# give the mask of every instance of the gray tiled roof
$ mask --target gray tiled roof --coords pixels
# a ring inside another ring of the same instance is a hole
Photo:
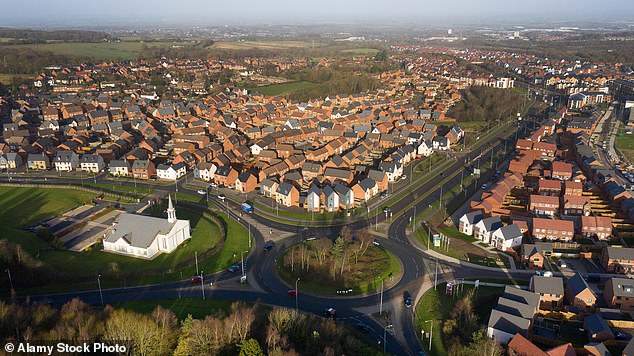
[[[169,223],[167,219],[146,216],[126,213],[122,213],[117,219],[117,223],[111,234],[107,237],[105,241],[113,243],[123,237],[132,247],[145,248],[149,247],[154,240],[157,234],[167,234],[175,223]]]

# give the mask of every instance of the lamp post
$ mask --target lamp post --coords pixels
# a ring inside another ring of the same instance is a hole
[[[196,269],[196,273],[199,274],[198,260],[197,257],[197,251],[195,251],[195,259]]]
[[[100,280],[100,275],[98,272],[97,277],[98,286],[99,290],[101,303],[102,307],[104,305],[104,301],[102,291]]]
[[[438,260],[436,257],[435,274],[434,288],[436,291],[438,276]]]
[[[433,329],[433,320],[426,320],[424,323],[424,325],[428,323],[429,321],[430,325],[430,329],[429,344],[429,350],[431,354],[432,347]]]
[[[380,315],[382,315],[383,296],[384,288],[384,280],[382,277],[381,282],[382,283],[381,286],[380,303]]]
[[[297,278],[295,284],[295,298],[296,310],[298,310],[298,293],[299,295],[298,287],[298,283],[300,279],[301,278]]]
[[[201,280],[201,287],[202,295],[202,299],[205,300],[205,296],[204,283],[204,273],[202,270],[200,274]]]

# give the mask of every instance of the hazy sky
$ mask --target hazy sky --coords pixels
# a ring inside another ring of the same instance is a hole
[[[634,22],[634,8],[632,0],[343,0],[174,0],[167,1],[157,0],[0,0],[0,25],[40,25],[45,26],[50,24],[74,26],[79,25],[101,25],[134,23],[146,25],[153,23],[170,23],[219,25],[228,23],[293,24],[311,22],[368,22],[379,20],[394,22],[401,20],[411,22],[433,19],[455,23],[468,22],[519,20],[532,21],[544,18],[556,20],[622,20]]]

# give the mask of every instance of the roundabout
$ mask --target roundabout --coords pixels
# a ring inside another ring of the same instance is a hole
[[[332,240],[328,238],[320,238],[313,240],[300,242],[283,251],[277,256],[275,265],[277,276],[292,290],[298,289],[302,293],[330,297],[347,297],[380,293],[382,287],[386,290],[397,284],[401,279],[403,270],[401,261],[392,253],[382,247],[370,238],[348,240],[340,238]]]

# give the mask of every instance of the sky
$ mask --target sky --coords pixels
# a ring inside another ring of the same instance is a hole
[[[631,0],[307,0],[128,0],[0,0],[0,26],[43,26],[54,25],[65,26],[116,25],[135,24],[142,25],[161,24],[206,25],[243,24],[289,24],[343,22],[348,23],[391,23],[404,22],[413,23],[429,21],[453,23],[510,22],[516,21],[535,22],[544,19],[554,20],[605,21],[617,20],[634,22],[634,7]]]

